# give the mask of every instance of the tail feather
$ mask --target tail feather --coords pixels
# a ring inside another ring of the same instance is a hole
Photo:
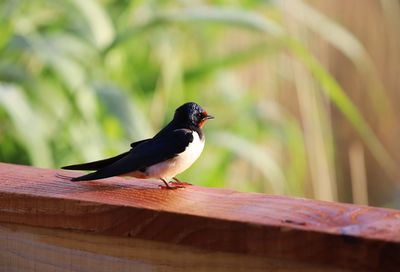
[[[80,181],[91,180],[100,179],[101,177],[100,178],[93,175],[94,174],[98,172],[94,172],[92,173],[76,177],[72,177],[64,175],[57,173],[56,172],[55,177],[65,180],[71,181],[74,182]]]
[[[69,170],[97,170],[105,167],[117,161],[126,156],[129,152],[130,151],[123,153],[114,157],[96,161],[80,164],[72,165],[61,167],[62,169]]]
[[[124,172],[118,171],[121,169],[117,169],[112,167],[106,167],[101,169],[100,169],[95,172],[90,173],[80,176],[71,178],[70,180],[75,182],[80,181],[94,180],[106,178],[114,176]]]
[[[77,177],[72,178],[69,180],[75,182],[79,181],[94,180],[104,178],[104,177],[98,175],[97,172],[92,172],[94,173],[91,173]]]

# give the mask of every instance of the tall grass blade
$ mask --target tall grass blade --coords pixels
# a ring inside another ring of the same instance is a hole
[[[327,72],[325,70],[315,57],[299,42],[290,38],[288,41],[288,46],[293,54],[299,58],[309,70],[321,86],[322,89],[330,99],[338,108],[352,125],[362,138],[377,161],[388,174],[392,176],[396,176],[397,167],[395,162],[367,123],[341,87],[331,75]]]

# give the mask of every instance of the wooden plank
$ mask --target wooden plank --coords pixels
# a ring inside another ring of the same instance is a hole
[[[207,250],[270,258],[278,258],[291,261],[361,269],[386,269],[397,268],[400,263],[400,212],[395,210],[362,206],[252,193],[240,193],[228,190],[205,188],[194,186],[177,190],[162,190],[158,188],[159,182],[120,178],[112,178],[99,181],[75,183],[55,178],[55,173],[74,175],[78,174],[57,170],[50,170],[7,164],[0,164],[0,222],[21,224],[41,227],[62,229],[155,241]]]
[[[211,252],[191,247],[139,239],[87,234],[62,230],[40,228],[6,224],[0,226],[0,271],[39,271],[43,272],[52,271],[89,271],[93,272],[126,271],[206,271],[217,271],[221,272],[236,271],[331,271],[343,271],[342,269],[283,260],[239,254],[219,252]]]

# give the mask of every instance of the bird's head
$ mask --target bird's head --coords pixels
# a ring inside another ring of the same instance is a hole
[[[174,120],[184,123],[190,126],[194,126],[200,128],[202,128],[206,122],[206,121],[210,119],[214,119],[214,117],[210,115],[208,115],[206,111],[199,105],[193,102],[189,102],[182,105],[178,108],[176,109],[174,117]]]

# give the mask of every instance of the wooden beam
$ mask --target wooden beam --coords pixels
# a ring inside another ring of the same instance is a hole
[[[216,271],[220,272],[241,271],[330,271],[344,271],[332,267],[306,263],[240,254],[221,252],[212,252],[191,247],[147,240],[132,238],[127,238],[54,229],[50,229],[17,225],[0,225],[0,271],[38,271],[43,272],[52,271],[89,271],[93,272],[120,271]]]
[[[56,178],[54,174],[75,175],[79,174],[58,170],[50,170],[7,164],[0,164],[0,221],[5,226],[9,224],[31,226],[34,233],[43,228],[49,231],[68,232],[85,237],[108,237],[112,239],[136,240],[166,244],[170,246],[186,247],[207,252],[211,258],[216,254],[231,254],[255,258],[274,259],[280,262],[301,263],[314,267],[320,265],[335,268],[364,269],[394,269],[400,266],[400,212],[395,210],[362,206],[252,193],[241,193],[230,190],[205,188],[194,186],[177,190],[163,190],[158,188],[159,182],[122,178],[113,178],[97,181],[75,183]],[[177,250],[176,261],[183,250]],[[26,233],[30,229],[21,229]]]

